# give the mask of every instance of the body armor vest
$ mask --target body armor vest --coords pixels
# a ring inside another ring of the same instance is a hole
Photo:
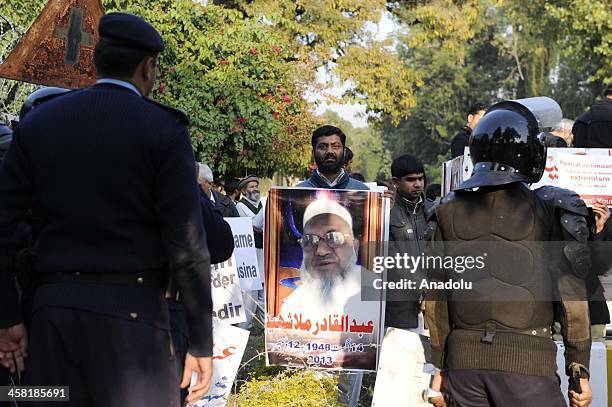
[[[444,254],[454,256],[485,256],[485,269],[466,271],[460,275],[451,272],[453,279],[461,278],[472,283],[472,289],[451,291],[449,301],[449,321],[454,329],[483,330],[483,342],[490,342],[495,334],[502,332],[522,333],[543,336],[549,335],[554,315],[552,299],[554,295],[553,287],[556,277],[550,273],[551,256],[541,242],[555,240],[555,226],[560,223],[555,217],[555,211],[522,183],[513,183],[502,187],[488,188],[451,194],[436,211],[438,225],[446,247]]]

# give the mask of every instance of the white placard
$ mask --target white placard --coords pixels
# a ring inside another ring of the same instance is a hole
[[[224,218],[230,225],[234,239],[234,255],[236,259],[236,267],[241,289],[246,291],[257,290],[261,289],[263,280],[259,269],[253,233],[252,219],[247,217],[234,217],[230,218]]]
[[[213,372],[209,391],[200,401],[190,406],[205,407],[216,407],[225,406],[227,402],[248,342],[249,335],[249,331],[241,329],[217,320],[213,320]]]
[[[378,370],[377,374],[372,403],[372,407],[384,407],[388,406],[405,407],[432,406],[422,399],[422,392],[428,389],[432,375],[427,369],[424,343],[427,347],[429,338],[410,331],[394,328],[387,328],[382,344]]]
[[[230,324],[245,322],[246,318],[241,287],[240,288],[236,267],[236,261],[233,254],[230,259],[222,263],[211,265],[211,286],[213,305],[213,317]]]
[[[554,148],[548,150],[545,171],[541,180],[532,186],[532,190],[544,185],[556,186],[574,191],[580,195],[587,205],[591,206],[596,199],[603,199],[607,202],[608,206],[612,206],[612,149],[572,149]]]
[[[369,188],[370,191],[382,193],[388,189],[386,186],[380,186],[375,182],[365,182],[367,183],[363,183]]]

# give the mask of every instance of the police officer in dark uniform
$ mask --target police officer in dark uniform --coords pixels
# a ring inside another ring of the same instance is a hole
[[[56,97],[64,94],[70,92],[70,90],[64,88],[54,87],[44,87],[37,90],[29,95],[26,100],[21,107],[19,114],[19,121],[23,120],[28,113],[33,109],[46,101],[50,100]]]
[[[180,291],[189,329],[189,346],[181,385],[187,387],[194,372],[198,375],[187,401],[195,400],[207,392],[212,371],[212,304],[210,290],[210,258],[206,243],[195,173],[195,163],[183,113],[147,99],[156,78],[157,56],[165,46],[159,33],[141,18],[129,14],[111,13],[101,18],[99,27],[100,39],[93,56],[100,80],[92,87],[67,93],[37,107],[18,125],[0,171],[0,356],[3,362],[14,355],[19,363],[27,356],[26,385],[69,385],[71,406],[179,406],[178,378],[164,294],[170,271]],[[34,269],[39,278],[28,347],[10,263],[13,255],[12,234],[33,200],[43,221],[34,249]]]
[[[547,158],[542,133],[561,119],[561,109],[550,98],[533,98],[524,100],[501,102],[491,107],[475,129],[469,146],[474,166],[473,176],[444,198],[435,213],[437,224],[433,243],[443,255],[487,255],[484,269],[467,271],[460,275],[454,270],[430,270],[432,280],[440,282],[465,279],[474,285],[469,289],[429,289],[430,301],[426,302],[426,318],[430,331],[433,362],[441,371],[434,380],[433,391],[439,391],[442,379],[446,379],[446,389],[456,406],[565,406],[556,375],[556,347],[551,338],[551,327],[555,316],[561,320],[567,372],[577,381],[569,396],[573,406],[587,406],[592,399],[588,369],[591,343],[584,277],[589,268],[583,253],[589,234],[586,219],[588,212],[584,202],[572,191],[547,186],[533,191],[527,186],[541,179]],[[438,407],[445,404],[440,394],[430,394],[430,402]],[[546,242],[563,242],[556,246]]]

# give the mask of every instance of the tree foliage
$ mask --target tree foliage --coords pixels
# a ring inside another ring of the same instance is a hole
[[[310,158],[309,134],[318,120],[311,115],[312,107],[302,96],[322,86],[315,80],[318,67],[347,85],[341,100],[364,103],[373,125],[367,136],[354,138],[374,147],[359,155],[369,179],[381,170],[381,166],[368,167],[372,157],[388,154],[378,148],[382,136],[384,148],[395,156],[411,152],[431,166],[446,158],[449,142],[466,120],[467,108],[474,102],[493,103],[501,99],[548,95],[558,100],[566,116],[572,118],[583,112],[612,80],[612,35],[609,0],[395,0],[212,0],[205,6],[190,0],[102,0],[107,10],[135,12],[158,26],[169,44],[162,58],[163,75],[153,97],[186,111],[193,121],[191,130],[197,157],[211,164],[217,175],[234,176],[256,171],[263,175],[300,173]],[[33,0],[25,3],[14,0],[0,4],[0,13],[21,27],[27,27],[43,6],[46,0]],[[397,29],[389,39],[381,40],[372,32],[372,23],[378,22],[383,14],[391,16]]]
[[[588,77],[589,81],[608,84],[612,83],[612,66],[609,62],[612,58],[612,4],[606,0],[560,0],[545,2],[545,9],[555,20],[558,24],[560,36],[559,45],[562,51],[562,57],[572,62],[576,70],[584,72]]]
[[[385,0],[345,0],[339,1],[317,0],[238,0],[224,1],[220,0],[216,2],[239,10],[251,18],[266,21],[293,44],[293,57],[306,62],[312,68],[310,75],[314,74],[316,68],[325,67],[330,75],[337,77],[348,85],[342,97],[342,101],[364,103],[367,111],[377,116],[381,114],[389,115],[396,122],[408,116],[416,101],[412,91],[419,83],[419,77],[412,67],[405,65],[391,45],[385,41],[379,41],[373,36],[372,25],[380,20],[388,5]]]
[[[303,67],[299,61],[286,61],[291,55],[291,47],[272,27],[260,21],[245,18],[237,11],[209,4],[205,7],[190,0],[155,1],[139,0],[108,0],[105,8],[129,11],[141,15],[159,29],[166,40],[167,48],[162,55],[162,75],[154,96],[161,101],[180,106],[192,119],[191,133],[195,150],[199,159],[209,163],[215,172],[226,177],[243,176],[248,172],[256,172],[263,176],[271,176],[274,172],[297,173],[307,164],[308,141],[314,120],[302,95],[306,85],[300,77]]]
[[[270,176],[276,172],[287,174],[299,173],[308,161],[309,137],[316,120],[303,96],[308,82],[302,73],[306,69],[301,61],[292,61],[292,45],[271,26],[260,21],[245,18],[237,11],[213,5],[203,6],[190,0],[104,0],[105,11],[124,11],[142,16],[159,30],[166,42],[166,48],[161,55],[160,66],[161,74],[152,98],[184,110],[191,119],[190,131],[197,158],[210,164],[217,174],[225,177],[242,176],[249,172],[256,172],[263,176]],[[30,12],[17,15],[16,21],[23,22],[37,14],[40,4],[32,4]]]
[[[411,68],[423,82],[414,92],[416,104],[410,111],[410,116],[395,126],[392,115],[382,116],[384,144],[395,156],[406,153],[412,153],[422,158],[425,163],[435,165],[448,158],[449,142],[466,120],[468,106],[477,101],[489,104],[503,99],[539,96],[551,96],[560,103],[566,117],[575,118],[600,95],[605,83],[612,82],[610,59],[611,34],[610,3],[603,0],[550,0],[534,2],[529,0],[434,0],[417,1],[408,0],[391,3],[389,9],[394,15],[401,30],[398,47],[405,65]]]

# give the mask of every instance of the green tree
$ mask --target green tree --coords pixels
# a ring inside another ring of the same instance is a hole
[[[308,139],[315,120],[302,96],[306,85],[300,76],[303,68],[299,61],[287,61],[291,54],[291,49],[281,36],[270,26],[263,22],[245,18],[237,11],[209,4],[205,7],[190,0],[155,1],[137,0],[109,0],[106,4],[107,10],[118,9],[141,15],[159,29],[166,40],[167,48],[162,55],[162,76],[154,97],[162,101],[180,106],[192,119],[191,135],[198,158],[210,164],[215,171],[225,177],[241,176],[248,172],[256,172],[263,176],[270,176],[276,172],[286,174],[297,173],[307,164]]]
[[[448,144],[461,125],[465,125],[467,107],[477,100],[489,104],[503,99],[539,96],[550,96],[559,102],[566,117],[575,118],[601,94],[604,84],[612,81],[609,65],[611,37],[610,3],[603,0],[549,0],[538,2],[526,0],[438,0],[413,1],[399,1],[389,8],[396,17],[403,34],[398,37],[400,54],[404,64],[412,68],[421,82],[413,92],[417,103],[410,111],[410,116],[396,126],[391,115],[384,115],[382,128],[385,145],[395,156],[405,153],[412,153],[420,157],[426,164],[436,165],[448,157]]]
[[[256,172],[263,176],[270,176],[274,173],[291,174],[299,173],[307,163],[309,136],[316,120],[303,96],[309,81],[302,73],[307,69],[301,60],[292,60],[293,48],[275,28],[262,21],[246,18],[238,11],[210,4],[205,7],[190,0],[104,0],[106,12],[117,11],[129,12],[142,16],[159,30],[167,44],[160,60],[161,75],[152,98],[184,110],[191,119],[190,131],[197,158],[210,164],[219,177],[241,176],[249,172]],[[18,6],[14,4],[0,6],[0,12],[26,27],[41,9],[42,0]]]
[[[475,102],[492,103],[501,92],[506,92],[508,77],[512,76],[512,60],[508,57],[500,56],[500,48],[493,42],[498,31],[499,11],[485,1],[454,2],[447,0],[435,0],[409,8],[396,10],[396,14],[407,28],[403,30],[405,34],[400,37],[400,54],[405,63],[418,71],[422,82],[415,92],[417,104],[410,112],[410,117],[395,125],[391,117],[384,118],[382,132],[386,148],[393,152],[393,158],[408,153],[417,156],[427,165],[436,166],[449,157],[449,142],[466,121],[468,107]],[[438,14],[435,10],[444,10]]]
[[[349,85],[340,99],[344,102],[358,102],[364,104],[368,112],[373,113],[374,120],[381,114],[389,115],[396,122],[408,116],[411,109],[416,103],[413,93],[413,88],[419,84],[419,78],[412,68],[403,63],[390,43],[373,38],[372,23],[378,22],[387,9],[388,3],[384,0],[346,0],[338,1],[316,0],[218,0],[216,3],[237,9],[250,18],[265,21],[294,45],[292,58],[304,61],[311,69],[303,75],[310,75],[314,83],[315,70],[322,67]]]
[[[577,71],[581,71],[588,75],[587,79],[592,82],[599,82],[603,84],[612,84],[612,66],[609,62],[612,58],[612,4],[606,0],[558,0],[545,2],[545,9],[558,23],[560,32],[559,47],[565,59],[570,60]]]

